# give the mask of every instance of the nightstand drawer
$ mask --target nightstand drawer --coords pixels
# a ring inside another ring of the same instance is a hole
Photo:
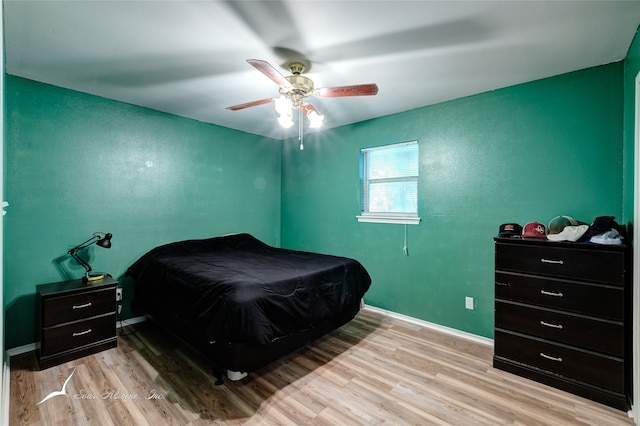
[[[50,327],[42,329],[41,352],[42,356],[45,356],[97,342],[110,338],[114,338],[115,334],[116,322],[115,312],[85,320],[69,323],[59,326]]]
[[[82,293],[52,297],[43,300],[43,311],[42,326],[47,327],[58,324],[77,320],[107,313],[115,312],[115,288],[111,287]]]
[[[620,357],[624,357],[624,328],[621,322],[603,320],[565,313],[553,310],[537,308],[523,305],[518,303],[512,303],[495,300],[495,327],[511,330],[550,340],[604,353]]]
[[[495,271],[495,297],[539,306],[559,309],[599,317],[622,321],[624,317],[624,288],[619,286],[567,281],[549,278]]]
[[[536,275],[541,275],[578,280],[616,284],[622,286],[624,282],[624,273],[625,269],[623,252],[589,249],[572,249],[561,247],[555,247],[551,245],[543,247],[533,245],[497,244],[496,249],[495,266],[497,270],[520,272]]]
[[[568,378],[579,378],[579,381],[620,393],[625,392],[624,371],[624,362],[619,358],[598,355],[592,352],[579,350],[563,345],[556,344],[540,339],[530,338],[518,334],[496,329],[495,334],[495,356],[504,358],[528,365],[542,370]]]

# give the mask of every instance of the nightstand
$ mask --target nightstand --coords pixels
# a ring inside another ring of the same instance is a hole
[[[37,338],[36,353],[41,370],[46,368],[117,346],[116,325],[116,288],[119,282],[106,274],[104,279],[86,284],[81,279],[38,285],[36,287],[36,302],[37,306],[36,333]]]

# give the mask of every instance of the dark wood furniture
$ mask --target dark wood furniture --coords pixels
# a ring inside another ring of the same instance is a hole
[[[36,354],[41,370],[52,366],[117,346],[116,327],[116,287],[118,282],[108,275],[101,280],[84,284],[81,279],[40,285],[36,286],[37,319],[36,323],[37,333]]]
[[[624,245],[612,246],[587,243],[553,242],[547,240],[495,238],[495,349],[493,366],[623,410],[629,409],[631,397],[631,292],[627,270],[627,249]]]

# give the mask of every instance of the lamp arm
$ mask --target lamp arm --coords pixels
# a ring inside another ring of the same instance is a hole
[[[79,257],[77,254],[77,252],[86,248],[103,238],[99,233],[94,233],[92,237],[73,248],[68,251],[68,254],[72,257],[86,269],[87,276],[92,269],[90,265]]]
[[[86,272],[87,276],[92,269],[90,265],[83,260],[76,254],[77,250],[75,249],[71,249],[68,254],[72,257],[86,269]]]
[[[111,244],[110,241],[113,234],[100,232],[95,232],[90,238],[78,245],[67,251],[69,255],[85,268],[86,272],[85,277],[83,277],[83,282],[87,282],[91,280],[90,273],[92,270],[91,266],[85,261],[77,254],[79,251],[84,249],[95,243],[97,243],[99,247],[110,248]],[[97,277],[101,277],[103,275],[96,275]]]
[[[85,248],[91,245],[96,242],[101,238],[99,234],[98,233],[94,233],[94,235],[90,238],[77,246],[69,250],[68,253],[71,255],[75,254],[76,252]]]

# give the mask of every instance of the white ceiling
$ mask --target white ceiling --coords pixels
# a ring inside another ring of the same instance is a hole
[[[6,73],[277,139],[295,136],[297,129],[280,129],[272,104],[231,112],[224,107],[279,95],[277,85],[244,61],[248,59],[263,59],[278,67],[298,58],[312,62],[306,74],[320,87],[378,83],[378,96],[312,99],[314,106],[325,115],[325,127],[334,127],[624,59],[640,22],[640,1],[337,1],[286,0],[262,1],[56,1],[4,0]]]

